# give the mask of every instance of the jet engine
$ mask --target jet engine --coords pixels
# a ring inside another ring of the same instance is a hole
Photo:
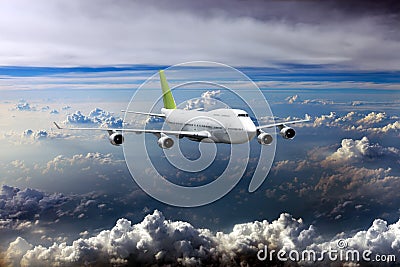
[[[292,139],[295,137],[295,133],[296,134],[294,129],[289,127],[285,125],[280,129],[280,134],[283,138],[288,139]]]
[[[272,135],[269,134],[264,132],[261,132],[257,137],[258,142],[263,145],[268,145],[272,143],[273,139]]]
[[[109,135],[109,139],[111,144],[116,146],[120,146],[124,141],[124,137],[123,137],[122,133],[116,132]]]
[[[167,149],[171,148],[174,144],[174,142],[172,138],[166,135],[162,135],[158,140],[158,144],[160,148],[165,149]]]

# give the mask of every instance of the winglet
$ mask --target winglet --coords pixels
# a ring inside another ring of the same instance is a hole
[[[55,121],[53,122],[58,129],[62,129],[64,128],[60,127]]]
[[[160,70],[159,73],[162,90],[163,95],[163,99],[164,107],[167,109],[176,109],[176,104],[170,89],[167,82],[165,75],[163,70]]]

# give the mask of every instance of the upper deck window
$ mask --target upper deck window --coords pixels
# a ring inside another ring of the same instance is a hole
[[[249,117],[249,115],[247,114],[238,114],[238,117]]]

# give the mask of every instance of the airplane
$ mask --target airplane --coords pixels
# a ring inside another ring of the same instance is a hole
[[[268,128],[277,127],[281,136],[285,139],[293,139],[296,133],[294,129],[287,125],[309,121],[309,119],[296,120],[256,126],[251,119],[246,111],[239,109],[217,109],[209,111],[177,109],[176,104],[166,78],[163,70],[159,70],[159,74],[163,98],[164,108],[161,108],[161,113],[152,113],[136,111],[121,111],[124,112],[152,116],[163,118],[171,130],[135,129],[103,128],[65,128],[54,122],[55,126],[59,129],[76,130],[103,131],[107,131],[109,135],[109,140],[112,145],[119,146],[123,144],[124,140],[124,133],[134,132],[135,133],[151,133],[157,136],[159,148],[168,149],[174,145],[174,141],[170,136],[175,136],[179,138],[187,138],[193,141],[200,142],[206,142],[234,144],[239,144],[248,142],[256,136],[259,143],[263,145],[268,145],[272,143],[273,139],[272,135],[263,131],[263,129]]]

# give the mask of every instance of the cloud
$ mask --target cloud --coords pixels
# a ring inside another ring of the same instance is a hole
[[[308,152],[307,156],[301,160],[279,160],[273,166],[270,174],[273,180],[278,179],[279,183],[270,183],[264,194],[274,202],[281,196],[290,196],[291,203],[301,202],[305,206],[314,206],[311,212],[305,211],[301,214],[306,218],[313,218],[318,226],[324,225],[328,222],[341,224],[343,228],[347,228],[346,221],[350,219],[357,225],[362,226],[368,218],[382,217],[386,219],[391,219],[398,214],[398,193],[396,189],[400,187],[400,152],[398,148],[384,146],[378,143],[371,142],[366,136],[359,139],[342,139],[338,145],[316,147]]]
[[[295,96],[290,96],[284,99],[290,104],[293,104],[295,102],[299,102],[300,100],[299,96],[297,95],[293,95]]]
[[[375,260],[375,255],[379,254],[382,255],[395,255],[396,259],[398,259],[400,255],[400,220],[395,223],[388,225],[387,221],[380,219],[375,219],[370,227],[366,230],[360,231],[352,235],[342,233],[336,238],[330,241],[319,244],[313,244],[307,247],[310,249],[314,249],[318,251],[331,248],[337,248],[338,240],[344,240],[349,249],[353,249],[359,251],[361,256],[363,251],[368,250],[372,252],[369,259]]]
[[[51,108],[49,106],[45,106],[41,108],[41,111],[47,111]]]
[[[37,110],[33,107],[27,102],[21,100],[20,102],[15,105],[15,109],[19,111],[33,111]]]
[[[122,162],[113,158],[112,154],[103,154],[98,152],[92,153],[90,152],[85,155],[83,154],[77,154],[70,157],[66,157],[62,155],[57,156],[53,159],[47,163],[46,167],[43,171],[43,173],[54,172],[58,172],[62,173],[66,170],[72,171],[72,167],[79,170],[89,170],[96,165],[97,167],[104,166],[113,166],[118,165]]]
[[[58,193],[49,194],[34,189],[28,188],[22,190],[18,188],[5,185],[3,185],[0,192],[0,218],[7,220],[32,220],[45,213],[55,212],[57,208],[68,200],[66,197]]]
[[[42,139],[46,139],[48,135],[47,131],[43,130],[39,130],[39,131],[35,133],[35,139],[40,139],[38,140]]]
[[[356,123],[359,124],[371,124],[378,123],[386,119],[387,119],[387,115],[383,112],[375,113],[376,112],[371,112],[363,118],[357,121]]]
[[[187,110],[198,109],[204,109],[206,110],[212,108],[216,108],[214,107],[223,103],[218,101],[222,93],[221,90],[210,90],[201,94],[201,97],[188,100],[184,102],[187,105],[183,108]]]
[[[214,98],[218,99],[221,94],[221,90],[209,90],[211,91],[207,91],[201,94],[201,97],[204,98],[208,99],[210,98]]]
[[[214,232],[207,229],[197,229],[187,222],[166,220],[162,213],[156,210],[151,214],[147,215],[142,222],[135,224],[126,219],[119,219],[111,230],[104,230],[90,238],[80,238],[74,241],[69,246],[65,243],[56,243],[48,247],[31,245],[21,237],[10,243],[6,253],[6,259],[14,266],[64,266],[79,266],[87,264],[124,266],[131,265],[144,265],[195,266],[203,265],[238,266],[260,264],[257,258],[257,252],[266,245],[270,249],[287,251],[296,250],[313,249],[319,252],[327,248],[338,249],[337,244],[339,238],[344,238],[351,247],[360,251],[369,249],[376,253],[388,253],[399,256],[400,220],[392,225],[381,219],[376,219],[368,230],[352,234],[341,233],[331,239],[320,236],[313,225],[308,226],[300,219],[296,219],[286,213],[282,213],[277,220],[270,222],[263,220],[235,225],[230,233]]]
[[[164,121],[164,119],[160,117],[152,116],[148,116],[148,118],[144,121],[147,123],[163,123]]]
[[[20,261],[26,252],[26,251],[30,250],[33,246],[30,244],[24,239],[20,237],[19,236],[16,240],[10,243],[7,251],[6,260],[8,262],[15,263],[16,265],[14,266],[18,266]]]
[[[332,3],[324,4],[314,1],[291,1],[290,8],[285,1],[256,1],[251,3],[239,1],[216,3],[209,1],[203,5],[185,3],[185,1],[173,1],[168,4],[161,4],[155,1],[138,2],[132,1],[118,3],[108,0],[103,0],[100,6],[97,1],[64,1],[60,3],[50,3],[46,1],[38,1],[34,4],[26,0],[18,0],[6,3],[0,11],[1,25],[9,25],[2,30],[3,55],[0,59],[5,65],[56,65],[60,66],[73,65],[148,64],[168,64],[194,60],[210,60],[236,65],[279,66],[283,64],[329,64],[362,69],[399,69],[399,59],[397,48],[399,44],[393,21],[396,14],[388,11],[383,13],[359,12],[354,14],[338,9]],[[167,46],[165,36],[168,36]]]
[[[30,137],[34,135],[34,132],[30,129],[28,129],[23,132],[23,136],[28,137]]]
[[[331,111],[329,115],[321,115],[320,117],[316,117],[314,120],[314,127],[316,127],[326,125],[328,126],[331,125],[333,119],[337,118],[336,113]]]
[[[333,104],[335,103],[331,100],[321,99],[307,99],[303,101],[302,104],[309,104],[324,105]]]
[[[88,117],[84,115],[79,111],[76,111],[76,112],[72,114],[67,116],[67,118],[66,122],[73,123],[92,123],[92,120]]]
[[[63,138],[61,139],[70,138],[76,138],[72,135],[59,132],[48,131],[43,129],[41,130],[37,130],[35,131],[31,129],[27,129],[19,136],[23,137],[19,141],[24,144],[29,143],[31,143],[35,141],[41,141],[49,139],[58,139]],[[8,136],[16,136],[14,135],[16,134],[12,133],[7,135]],[[16,141],[15,138],[10,139],[12,142]],[[9,137],[5,139],[9,140]]]
[[[371,112],[367,114],[358,113],[358,112],[351,111],[346,114],[341,116],[336,114],[335,112],[330,112],[330,114],[323,114],[323,115],[314,117],[314,121],[313,125],[309,124],[303,125],[306,127],[314,126],[312,127],[333,127],[338,128],[345,131],[353,131],[376,134],[381,133],[389,134],[390,133],[398,133],[400,129],[400,122],[398,121],[396,116],[389,117],[386,113],[382,112]]]
[[[368,131],[375,133],[387,133],[392,132],[396,133],[400,132],[400,122],[398,121],[396,121],[392,123],[388,123],[388,124],[381,127],[379,127],[369,128]]]
[[[237,265],[247,260],[254,261],[259,244],[264,243],[276,247],[294,248],[299,242],[309,242],[315,230],[311,227],[306,230],[301,220],[297,220],[286,214],[282,214],[279,219],[271,223],[265,221],[236,225],[230,234],[219,233],[213,234],[209,229],[197,229],[187,222],[166,220],[162,213],[156,210],[153,214],[147,215],[141,223],[133,225],[127,219],[119,219],[114,227],[110,230],[105,230],[94,236],[86,239],[81,238],[75,241],[70,245],[54,243],[51,247],[47,248],[40,246],[33,247],[24,240],[18,238],[11,243],[7,252],[7,257],[14,265],[31,266],[81,265],[87,262],[99,264],[117,264],[121,265],[136,264],[162,265],[167,264],[189,266],[207,264]]]
[[[336,152],[326,158],[327,159],[321,163],[324,164],[327,162],[342,163],[367,160],[373,161],[377,158],[384,158],[382,157],[398,159],[399,158],[400,150],[393,147],[386,148],[381,146],[378,144],[370,144],[370,143],[367,137],[363,137],[361,140],[345,139],[342,140],[340,149],[339,147]]]
[[[308,104],[320,105],[324,105],[333,104],[334,102],[330,100],[322,99],[307,99],[302,101],[299,95],[290,96],[284,99],[290,104],[296,103],[297,104],[305,104],[310,105]]]
[[[68,115],[66,120],[65,123],[75,123],[84,124],[88,123],[99,124],[102,126],[107,127],[123,128],[123,119],[121,118],[117,118],[112,115],[112,113],[106,111],[100,108],[96,108],[90,112],[88,116],[86,116],[79,111],[76,111],[75,113]]]

